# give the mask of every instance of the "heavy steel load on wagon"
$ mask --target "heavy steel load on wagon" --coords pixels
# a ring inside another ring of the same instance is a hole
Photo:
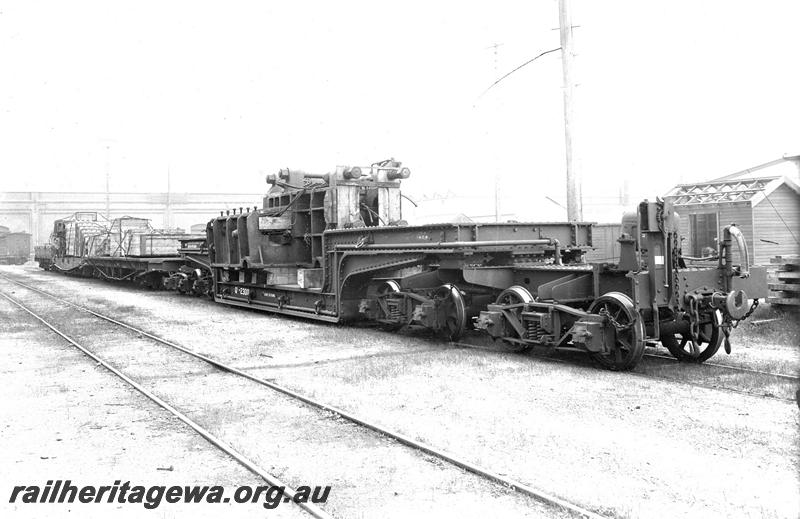
[[[583,255],[592,249],[593,224],[585,222],[408,225],[403,219],[400,184],[411,172],[392,158],[366,167],[339,167],[330,173],[316,174],[287,169],[266,178],[270,187],[261,206],[224,212],[207,223],[205,237],[180,237],[172,255],[150,258],[131,254],[139,249],[120,232],[96,232],[89,225],[74,223],[85,239],[68,249],[67,226],[56,224],[52,258],[42,257],[39,264],[65,270],[71,264],[80,274],[143,281],[146,285],[195,293],[209,292],[218,303],[332,322],[368,321],[389,328],[416,327],[429,329],[452,341],[473,329],[521,350],[534,346],[586,351],[608,369],[631,369],[641,359],[646,343],[660,341],[678,358],[701,362],[713,356],[722,345],[730,352],[728,336],[739,321],[746,318],[767,291],[765,268],[751,267],[744,237],[733,224],[726,227],[714,258],[703,258],[706,267],[686,266],[678,234],[678,217],[670,204],[661,200],[640,202],[636,212],[624,216],[618,263],[587,263]],[[126,249],[124,257],[89,255],[90,250]]]
[[[10,232],[9,228],[4,226],[0,226],[0,264],[22,264],[29,260],[31,249],[31,234],[23,232]]]

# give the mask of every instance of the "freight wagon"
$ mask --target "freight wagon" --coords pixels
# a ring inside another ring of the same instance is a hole
[[[56,220],[49,244],[36,248],[36,259],[42,268],[85,277],[96,277],[114,281],[128,280],[150,288],[178,288],[165,283],[171,277],[180,277],[179,273],[188,269],[189,258],[195,256],[190,249],[180,253],[184,242],[189,243],[206,240],[203,236],[191,235],[178,230],[159,230],[152,227],[147,219],[124,216],[110,221],[97,212],[78,212],[68,217]],[[189,269],[193,275],[196,269]]]
[[[29,260],[31,249],[31,234],[23,232],[9,232],[9,228],[0,226],[0,264],[22,264]]]

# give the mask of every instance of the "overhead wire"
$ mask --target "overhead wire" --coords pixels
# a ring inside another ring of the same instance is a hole
[[[486,93],[503,80],[512,74],[517,71],[536,60],[548,54],[561,50],[561,47],[549,50],[543,52],[531,59],[523,63],[509,72],[498,79],[487,88],[478,98],[479,99],[483,97]]]

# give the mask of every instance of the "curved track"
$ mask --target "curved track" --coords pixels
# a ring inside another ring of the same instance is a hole
[[[446,462],[505,487],[543,502],[563,509],[582,517],[593,519],[601,519],[603,516],[557,497],[536,489],[531,486],[477,465],[465,459],[414,439],[404,434],[297,392],[268,380],[256,376],[143,330],[12,278],[4,274],[0,274],[0,278],[39,294],[141,335],[161,344],[180,351],[205,362],[221,370],[240,376],[309,405],[337,415],[344,419],[393,439],[402,444],[440,459]],[[136,383],[95,356],[9,296],[0,292],[2,296],[24,309],[58,334],[99,362],[131,385]],[[166,408],[210,441],[213,436],[200,426],[170,407]],[[137,385],[136,388],[164,407],[169,405],[152,395],[148,394],[145,389]],[[326,514],[317,517],[328,517]],[[263,477],[269,475],[259,473]]]

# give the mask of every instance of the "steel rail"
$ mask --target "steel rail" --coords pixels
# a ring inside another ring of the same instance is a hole
[[[213,445],[227,454],[240,464],[272,486],[284,487],[283,494],[314,517],[321,519],[332,519],[332,516],[313,504],[301,502],[294,502],[296,491],[245,457],[231,446],[178,410],[108,363],[91,351],[68,336],[35,312],[0,290],[0,295],[29,314],[79,350],[155,403],[190,427]]]
[[[697,365],[713,366],[711,367],[726,369],[733,371],[738,371],[791,380],[800,380],[800,376],[764,371],[737,366],[731,366],[719,363],[709,362],[707,361]],[[683,362],[679,359],[664,355],[652,353],[644,353],[645,357],[662,359],[673,362]]]
[[[762,399],[771,399],[789,402],[795,402],[795,399],[782,397],[769,394],[764,394],[754,393],[750,391],[724,386],[720,386],[678,379],[666,376],[649,373],[642,373],[634,371],[610,371],[613,373],[623,373],[627,376],[632,376],[649,379],[658,379],[680,384],[706,389],[731,392]],[[601,367],[594,364],[569,362],[563,359],[556,358],[539,355],[534,355],[534,358],[549,362],[580,367],[584,367],[601,370]],[[460,342],[456,342],[451,344],[478,349],[486,349],[490,351],[497,351],[492,349]],[[602,371],[608,371],[603,368]]]
[[[511,478],[506,477],[442,449],[437,448],[364,418],[359,417],[345,410],[327,404],[265,379],[256,376],[170,341],[72,302],[0,274],[1,277],[18,285],[127,329],[165,345],[181,351],[206,362],[217,368],[240,376],[312,406],[334,414],[356,424],[393,439],[406,446],[433,456],[467,471],[492,481],[512,490],[548,504],[557,506],[565,510],[590,519],[603,519],[604,516]]]
[[[725,391],[744,395],[764,399],[770,399],[794,403],[796,400],[792,398],[788,398],[765,393],[761,394],[741,389],[731,387],[693,382],[685,380],[681,380],[666,376],[634,372],[627,372],[629,375],[652,379],[659,379],[672,382],[701,388],[713,390]]]

